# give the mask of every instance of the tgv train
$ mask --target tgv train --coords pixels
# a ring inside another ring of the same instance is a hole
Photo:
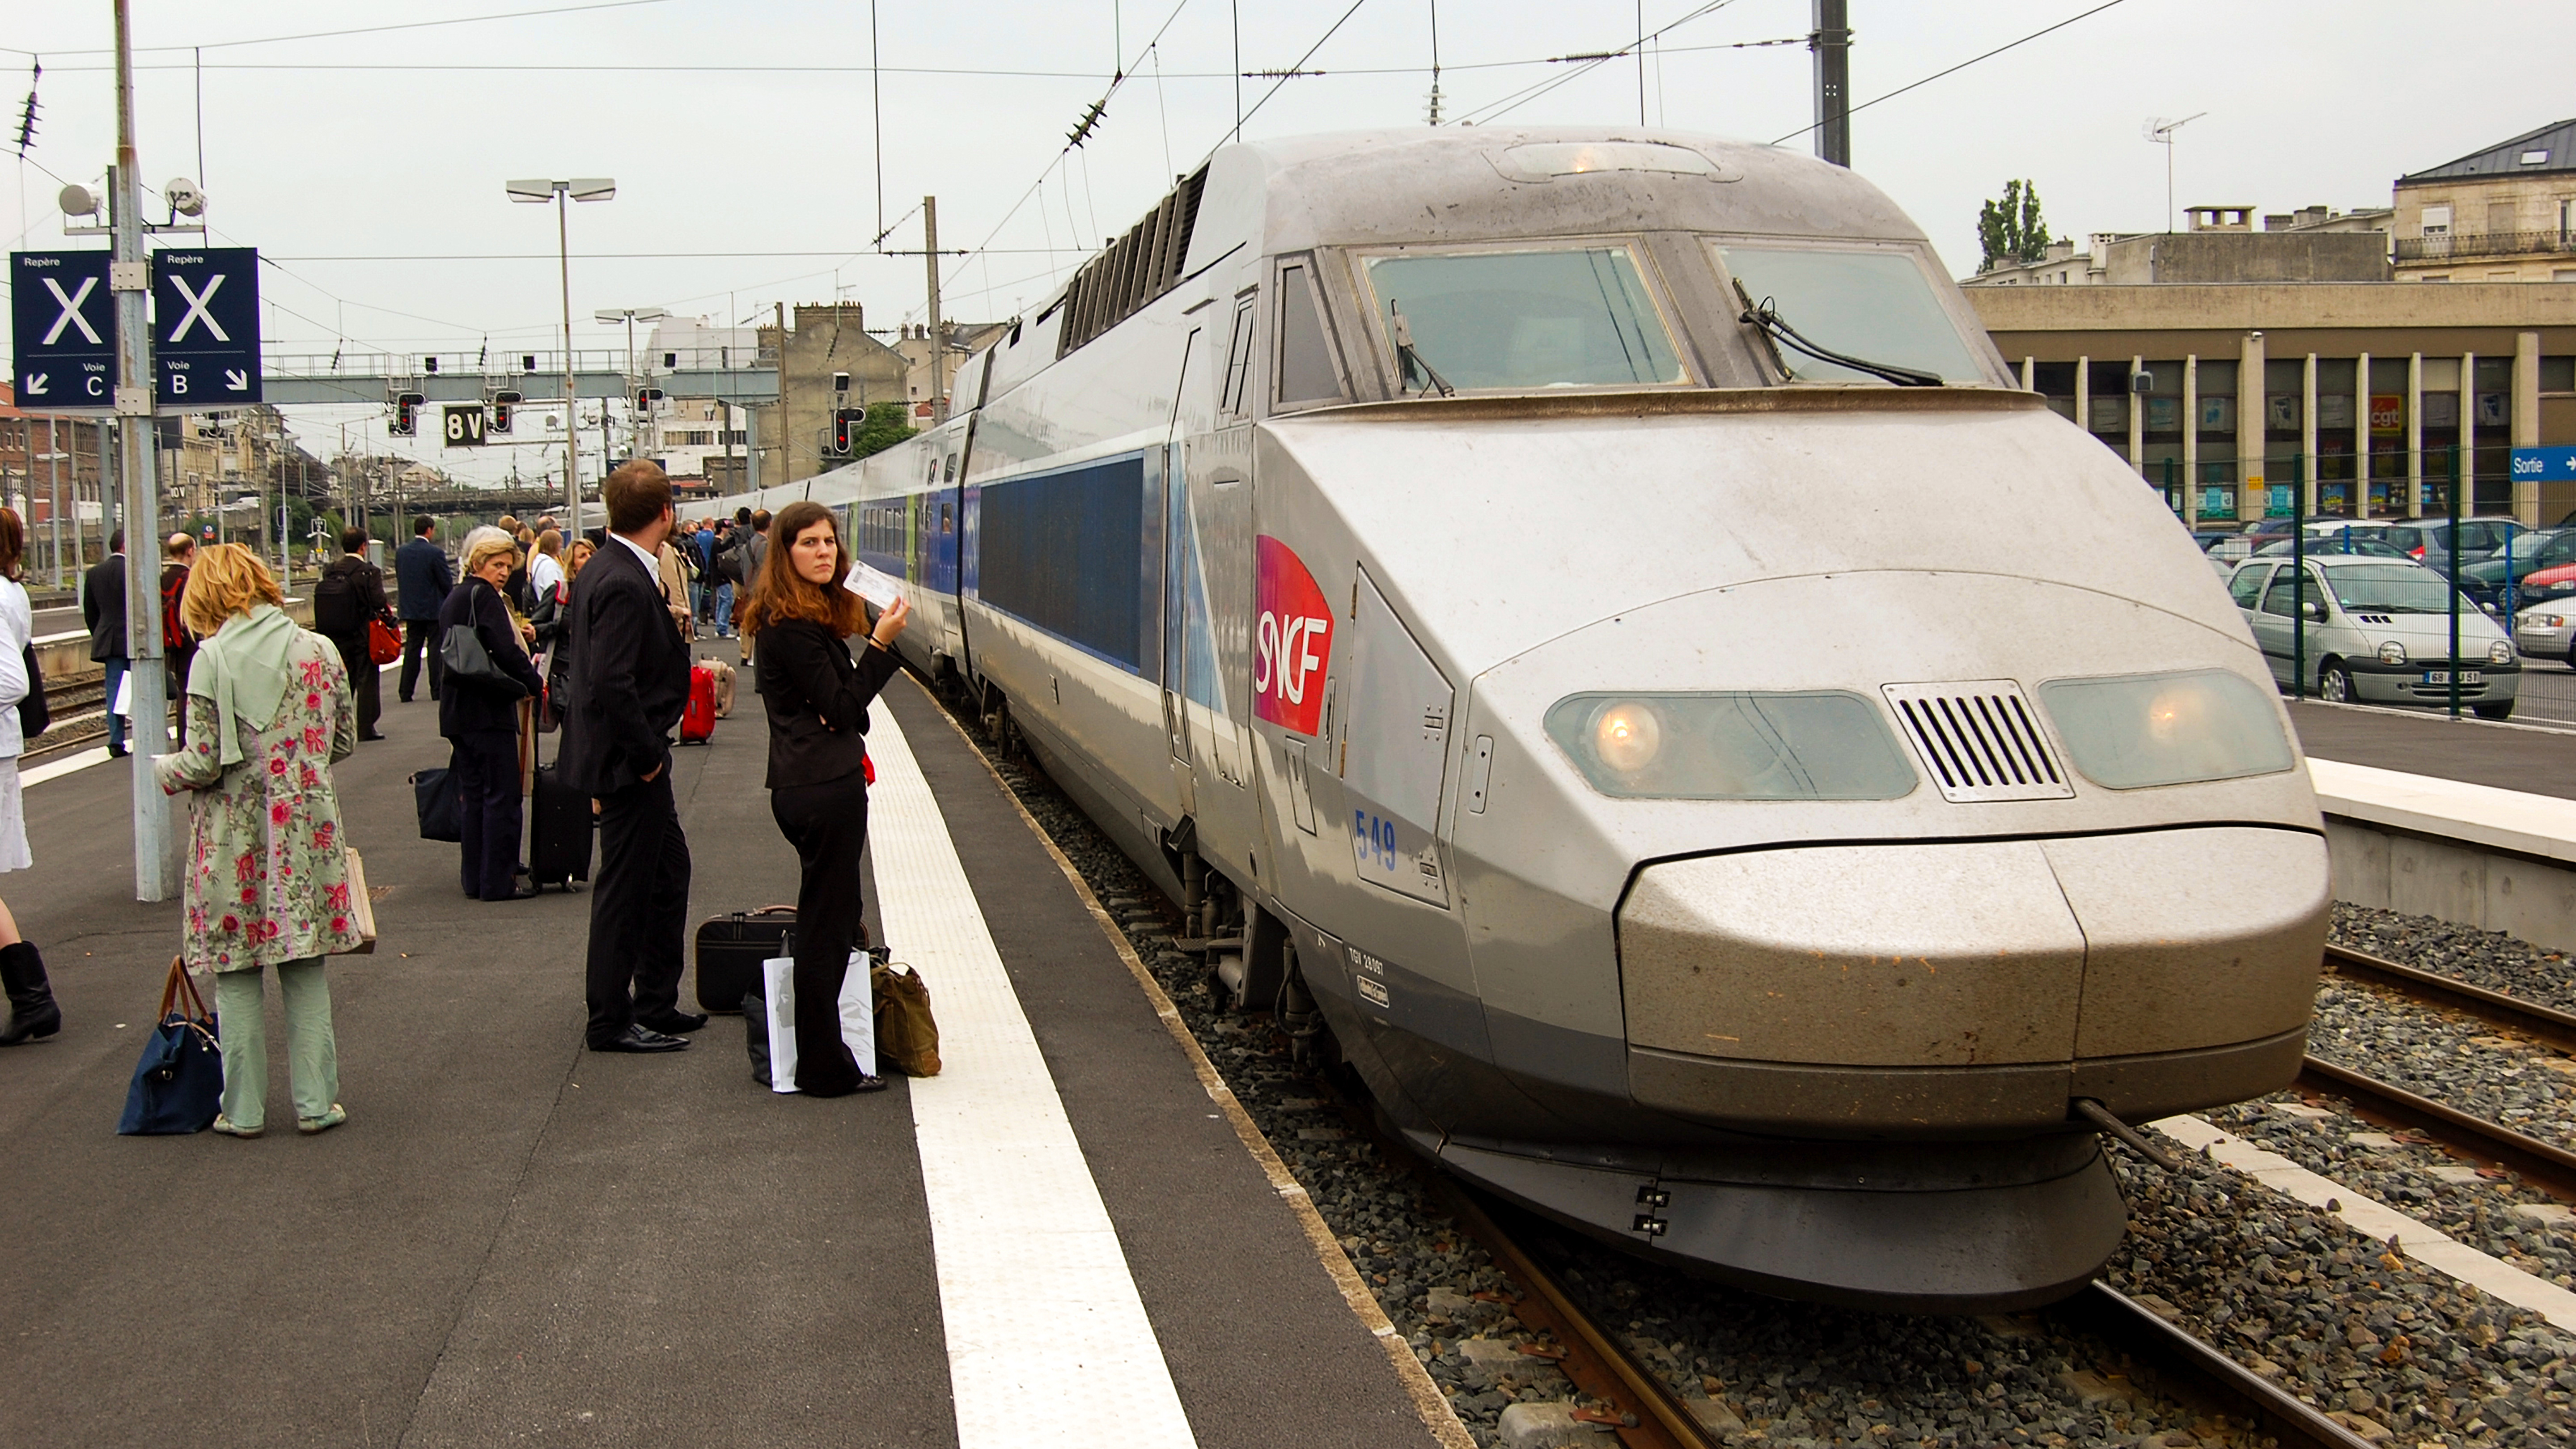
[[[2010,377],[1917,227],[1860,176],[1783,151],[1664,131],[1489,128],[1351,134],[1229,146],[956,375],[954,418],[879,456],[724,507],[812,498],[841,509],[857,556],[904,580],[917,613],[904,652],[1009,729],[1120,846],[1197,915],[1224,991],[1347,1057],[1403,1137],[1448,1170],[1636,1252],[1782,1294],[1931,1312],[2035,1305],[2074,1290],[2115,1250],[2126,1213],[2090,1113],[2136,1122],[2280,1089],[2300,1067],[2330,898],[2320,813],[2264,663],[2228,598],[2152,489]]]

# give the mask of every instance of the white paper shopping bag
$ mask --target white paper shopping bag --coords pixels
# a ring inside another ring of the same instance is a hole
[[[797,1046],[794,1032],[795,1010],[792,958],[771,958],[762,962],[764,1000],[766,1004],[772,1090],[779,1093],[796,1093]],[[877,1075],[870,964],[864,954],[853,951],[838,1002],[842,1037],[864,1075]]]

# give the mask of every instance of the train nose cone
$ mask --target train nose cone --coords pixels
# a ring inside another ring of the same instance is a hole
[[[2095,1097],[2132,1120],[2243,1099],[2283,1086],[2297,1073],[2318,975],[2330,895],[2323,840],[2305,831],[2207,827],[2056,839],[1811,847],[1754,851],[1660,864],[1641,872],[1617,919],[1632,1091],[1640,1103],[1722,1126],[1839,1136],[2005,1135],[2065,1123],[2071,1097]]]

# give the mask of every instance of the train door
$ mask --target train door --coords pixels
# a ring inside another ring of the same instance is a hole
[[[1206,629],[1204,588],[1199,575],[1189,520],[1186,454],[1191,418],[1205,410],[1191,407],[1195,385],[1203,388],[1205,328],[1193,328],[1187,339],[1164,450],[1164,576],[1161,680],[1164,724],[1169,750],[1169,763],[1181,815],[1194,818],[1196,807],[1187,707],[1194,694],[1190,678],[1194,661],[1208,676],[1207,694],[1213,687],[1213,636]]]
[[[1255,852],[1263,834],[1260,802],[1251,782],[1250,703],[1254,553],[1252,493],[1252,416],[1258,409],[1257,288],[1238,293],[1228,324],[1222,369],[1210,365],[1200,397],[1210,397],[1206,427],[1192,430],[1183,443],[1187,485],[1182,524],[1192,565],[1184,571],[1184,642],[1189,651],[1183,705],[1202,852],[1231,866],[1244,877],[1265,883]],[[1204,648],[1204,674],[1197,651]]]
[[[939,488],[924,501],[926,576],[932,589],[941,596],[939,652],[954,662],[963,660],[962,611],[958,597],[958,520],[962,510],[962,486],[972,425],[967,432],[946,452]]]

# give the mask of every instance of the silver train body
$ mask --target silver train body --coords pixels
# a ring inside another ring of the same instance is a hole
[[[2152,489],[2010,378],[1917,228],[1862,178],[1782,151],[1669,133],[1491,129],[1331,136],[1229,147],[1002,341],[960,366],[955,419],[870,460],[722,507],[812,498],[842,509],[859,556],[904,578],[917,615],[904,652],[1008,720],[1055,779],[1176,898],[1218,891],[1240,911],[1220,974],[1251,1008],[1315,1006],[1396,1127],[1444,1168],[1636,1252],[1787,1295],[1934,1312],[2030,1305],[2072,1292],[2115,1250],[2126,1211],[2081,1099],[2136,1122],[2281,1088],[2301,1063],[2330,895],[2320,815],[2267,671],[2234,607]],[[1947,384],[1904,387],[1803,353],[1747,317],[1757,301],[1828,353],[1904,352]]]

